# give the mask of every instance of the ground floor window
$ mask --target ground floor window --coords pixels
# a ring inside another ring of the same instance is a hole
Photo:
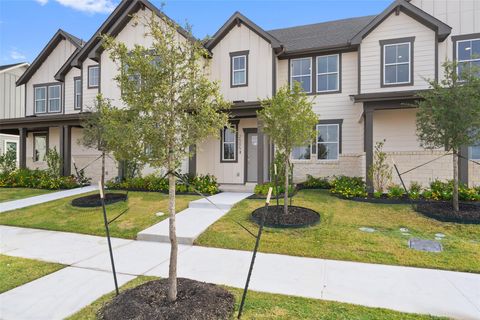
[[[470,149],[470,159],[475,160],[480,160],[480,145],[476,146],[472,146]]]
[[[311,146],[309,145],[305,146],[300,146],[294,147],[292,151],[291,158],[294,160],[309,160],[311,157]]]
[[[237,146],[238,148],[237,139],[237,124],[231,124],[230,126],[223,129],[221,133],[221,162],[237,162]]]
[[[335,123],[336,124],[317,124],[317,159],[324,160],[338,160],[339,155],[340,151],[339,144],[340,146],[340,125]]]
[[[47,133],[37,133],[35,134],[34,135],[34,149],[33,160],[36,161],[44,161],[46,153],[47,153],[48,146],[48,142]]]

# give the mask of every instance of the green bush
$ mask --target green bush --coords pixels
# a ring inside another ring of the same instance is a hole
[[[360,197],[367,197],[366,187],[365,183],[361,177],[357,177],[337,176],[330,182],[332,187],[330,190],[331,193],[347,198]]]
[[[430,190],[427,190],[422,193],[422,198],[429,200],[435,200],[448,201],[452,200],[453,194],[453,179],[445,182],[439,180],[435,180],[430,183]],[[464,201],[480,201],[480,188],[469,188],[463,184],[459,184],[459,200]]]
[[[422,187],[420,183],[413,181],[410,184],[409,191],[409,195],[410,199],[414,200],[418,200],[421,196],[422,192]]]
[[[307,180],[302,184],[304,189],[330,189],[331,185],[328,179],[329,178],[316,178],[310,175],[307,175]]]
[[[168,178],[152,174],[144,177],[127,178],[123,181],[119,181],[111,180],[106,183],[107,188],[112,189],[118,189],[136,191],[143,191],[162,192],[167,193],[169,188]],[[181,175],[182,179],[178,179],[176,185],[176,192],[181,193],[195,193],[196,190],[204,194],[215,194],[219,192],[217,180],[213,175],[199,175],[193,177],[189,175]]]
[[[388,187],[387,197],[391,199],[399,199],[403,197],[405,193],[405,192],[404,188],[398,185],[394,184],[393,184]]]
[[[272,192],[272,196],[276,196],[276,190],[274,182],[269,182],[262,184],[258,184],[255,186],[254,193],[258,195],[266,196],[268,193],[269,188],[272,187],[273,191]],[[285,188],[282,184],[278,186],[278,191],[279,195],[280,195],[284,194]],[[289,186],[289,195],[292,195],[294,192],[294,188],[293,186]]]
[[[52,176],[48,171],[44,170],[20,169],[7,174],[0,174],[0,187],[10,187],[33,188],[57,190],[58,189],[70,189],[79,187],[79,185],[73,176]]]
[[[6,153],[0,156],[0,174],[9,174],[14,171],[16,170],[16,152],[12,150],[8,150]]]

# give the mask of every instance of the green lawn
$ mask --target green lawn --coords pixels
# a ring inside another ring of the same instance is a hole
[[[80,196],[71,197],[1,214],[0,219],[0,224],[14,226],[44,229],[79,233],[104,236],[105,232],[102,211],[101,207],[93,208],[80,208],[71,206],[71,200]],[[115,203],[107,206],[107,214],[110,221],[128,208],[127,212],[110,224],[110,234],[115,237],[134,239],[138,232],[168,217],[168,195],[154,192],[129,192],[128,201]],[[177,212],[187,208],[189,202],[198,198],[197,196],[179,195],[176,202],[176,208]],[[160,211],[166,214],[160,217],[155,216]]]
[[[0,293],[2,293],[51,273],[61,269],[65,266],[59,264],[42,262],[40,261],[15,257],[0,255]]]
[[[272,294],[249,291],[243,313],[242,319],[304,319],[306,320],[317,319],[373,320],[408,320],[445,319],[443,318],[404,313],[378,308],[371,308],[342,303]],[[93,320],[97,319],[97,313],[101,308],[105,304],[115,296],[113,291],[95,301],[75,314],[66,319],[69,320]],[[138,277],[120,288],[121,291],[135,287],[148,281],[156,278],[153,277]],[[235,295],[236,301],[234,317],[236,319],[241,298],[242,290],[234,288],[226,288]]]
[[[385,264],[433,268],[480,273],[480,225],[465,225],[439,222],[416,213],[409,205],[392,205],[361,203],[337,198],[330,195],[327,190],[303,190],[296,195],[292,204],[311,208],[321,213],[321,223],[313,227],[302,229],[279,229],[265,228],[259,251],[290,255]],[[206,246],[247,250],[252,250],[254,246],[254,238],[237,225],[236,220],[255,232],[258,227],[249,220],[250,212],[265,203],[260,200],[244,200],[238,204],[225,216],[213,225],[197,239],[196,244]],[[415,251],[408,248],[408,238],[413,237],[434,239],[436,233],[443,233],[447,236],[442,242],[444,249],[443,253],[431,253]],[[378,230],[373,233],[360,232],[359,227],[372,227]],[[411,236],[405,236],[398,230],[403,227],[410,229]]]
[[[54,190],[37,189],[23,188],[0,188],[0,203],[3,202],[15,200],[44,194],[56,191]]]

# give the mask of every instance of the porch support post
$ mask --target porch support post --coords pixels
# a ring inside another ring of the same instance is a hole
[[[190,155],[189,160],[189,164],[188,162],[189,168],[189,173],[191,176],[195,176],[196,174],[197,169],[196,166],[197,158],[196,149],[196,145],[190,145],[189,150]]]
[[[62,133],[61,132],[62,148],[63,152],[62,156],[63,170],[63,175],[68,177],[71,173],[71,126],[66,125],[66,126],[61,127]]]
[[[469,183],[469,171],[468,150],[468,146],[462,146],[460,149],[459,155],[461,156],[458,161],[459,169],[459,182],[465,184],[467,187]]]
[[[368,173],[370,168],[373,164],[373,117],[374,109],[366,108],[364,106],[364,126],[365,124],[364,133],[364,147],[366,155],[366,168],[365,175],[366,173],[367,193],[373,193],[373,181],[369,178]]]
[[[259,184],[263,184],[264,182],[264,138],[263,125],[264,124],[259,121],[258,120],[257,141],[257,183]]]
[[[26,168],[26,144],[27,132],[26,128],[20,128],[19,131],[19,166],[22,170]]]

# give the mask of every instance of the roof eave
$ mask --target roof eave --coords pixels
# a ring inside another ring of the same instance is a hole
[[[353,45],[350,43],[345,43],[341,44],[338,44],[326,46],[312,48],[308,48],[295,50],[284,50],[280,55],[279,53],[278,58],[282,59],[300,55],[306,55],[320,53],[340,51],[354,51],[358,49],[358,45]]]

